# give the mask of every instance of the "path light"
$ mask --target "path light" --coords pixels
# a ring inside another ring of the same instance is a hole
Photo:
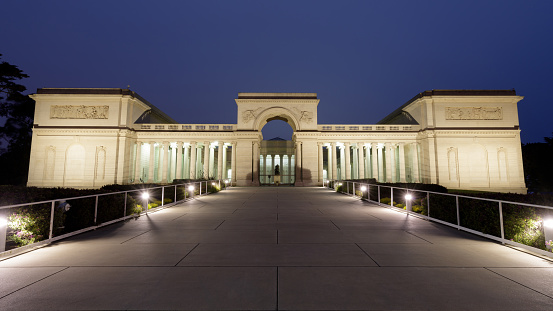
[[[215,182],[212,182],[212,186],[215,186]]]
[[[191,184],[188,188],[189,191],[193,193],[195,189],[196,188],[192,185]]]
[[[412,200],[413,198],[411,194],[407,193],[405,196],[406,204],[406,208],[408,212],[412,211],[412,207],[411,206]]]
[[[368,189],[367,188],[366,186],[362,186],[361,189],[362,192],[364,192]]]
[[[551,248],[552,250],[553,246],[551,242],[549,241],[553,240],[553,218],[548,218],[543,220],[544,234],[545,236],[546,248],[550,250]]]
[[[146,212],[147,214],[148,209],[148,205],[149,193],[147,192],[143,192],[141,195],[142,199],[144,200],[144,204],[143,205]]]

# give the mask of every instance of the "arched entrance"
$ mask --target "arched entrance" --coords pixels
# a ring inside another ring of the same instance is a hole
[[[294,185],[296,180],[295,175],[296,170],[295,145],[292,139],[293,138],[294,130],[297,126],[294,119],[289,111],[282,107],[272,107],[260,115],[258,128],[262,134],[263,140],[260,141],[259,160],[259,185],[275,185],[277,180],[282,185]],[[288,128],[292,131],[287,135],[279,135],[273,132],[269,136],[265,135],[265,128],[275,123],[280,126],[288,124]],[[279,137],[284,136],[285,138]]]

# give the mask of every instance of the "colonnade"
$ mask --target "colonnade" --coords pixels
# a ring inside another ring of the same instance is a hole
[[[221,179],[225,179],[230,178],[232,182],[236,182],[236,142],[225,143],[220,141],[216,142],[207,141],[201,142],[192,141],[188,142],[178,141],[174,142],[166,141],[159,142],[155,141],[137,141],[133,159],[130,164],[130,181],[136,183],[148,182],[149,183],[169,183],[176,179],[208,179],[212,178]],[[231,175],[228,174],[228,156],[230,147],[230,167]]]
[[[279,165],[281,180],[282,184],[294,183],[294,173],[293,169],[295,164],[295,156],[291,155],[283,154],[269,154],[265,155],[263,153],[260,157],[260,184],[266,184],[274,182],[270,177],[275,175],[275,166]]]
[[[420,149],[415,142],[407,143],[401,142],[397,143],[385,142],[355,142],[357,143],[345,142],[344,143],[334,142],[328,143],[318,142],[318,151],[319,161],[318,166],[320,178],[344,180],[355,179],[366,179],[373,178],[380,182],[422,182],[421,172]]]

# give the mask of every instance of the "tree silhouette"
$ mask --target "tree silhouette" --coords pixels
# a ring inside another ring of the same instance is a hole
[[[3,147],[0,156],[0,166],[2,170],[2,174],[0,174],[0,184],[25,184],[27,180],[31,141],[31,133],[33,121],[35,101],[22,93],[27,89],[17,81],[29,77],[25,73],[16,66],[4,61],[0,62],[0,118],[5,120],[4,125],[0,129],[0,142]]]

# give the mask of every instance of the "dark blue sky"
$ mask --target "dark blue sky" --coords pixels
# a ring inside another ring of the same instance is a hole
[[[317,92],[320,99],[318,123],[353,124],[374,124],[421,91],[435,89],[514,89],[525,98],[518,104],[523,143],[538,142],[553,132],[551,93],[553,88],[553,1],[232,1],[3,1],[0,23],[0,52],[3,60],[17,65],[31,77],[24,81],[30,93],[41,87],[129,87],[181,123],[236,123],[236,97],[238,92]],[[280,134],[263,132],[266,139]]]

